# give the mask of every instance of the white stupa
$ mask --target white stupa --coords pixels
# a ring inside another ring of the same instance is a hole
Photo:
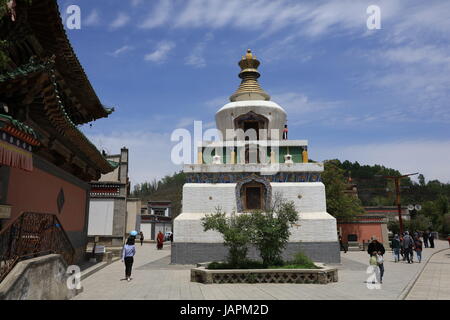
[[[258,82],[259,75],[258,68],[260,63],[249,49],[239,64],[241,71],[239,75],[242,81],[237,91],[230,98],[231,102],[223,106],[216,114],[216,125],[223,135],[222,141],[211,142],[205,141],[198,148],[198,163],[184,166],[187,182],[183,188],[182,212],[174,221],[174,240],[172,248],[172,263],[189,264],[224,259],[227,253],[221,234],[214,231],[203,232],[201,218],[216,211],[219,206],[225,213],[251,214],[252,210],[263,210],[270,206],[276,194],[295,203],[300,218],[297,224],[292,227],[290,240],[284,254],[285,258],[291,257],[300,250],[316,261],[331,263],[340,262],[340,255],[335,218],[326,212],[325,186],[321,181],[322,163],[308,163],[307,140],[287,140],[286,113],[282,107],[270,100],[270,96],[261,88]],[[257,257],[256,249],[251,249],[248,254],[252,259]]]

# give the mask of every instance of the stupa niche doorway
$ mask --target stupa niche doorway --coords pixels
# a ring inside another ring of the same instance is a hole
[[[235,129],[242,129],[246,133],[245,140],[253,140],[249,137],[256,135],[256,140],[260,139],[260,130],[268,130],[268,124],[269,120],[263,116],[251,111],[247,113],[238,117],[234,121]],[[261,137],[262,139],[266,137]]]
[[[245,183],[242,187],[241,195],[242,197],[243,210],[248,212],[251,211],[261,210],[265,210],[265,188],[264,184],[252,181],[254,182]]]

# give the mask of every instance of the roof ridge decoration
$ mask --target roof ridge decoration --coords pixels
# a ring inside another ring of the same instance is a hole
[[[49,59],[50,63],[48,64],[46,69],[49,79],[53,88],[52,92],[48,92],[48,94],[44,94],[44,100],[46,100],[45,106],[48,117],[55,127],[58,132],[63,136],[70,136],[78,147],[78,139],[82,140],[90,146],[89,156],[93,159],[101,160],[102,173],[107,173],[113,170],[114,168],[101,154],[95,145],[84,135],[70,118],[61,99],[56,79],[55,62],[54,60],[55,56]],[[56,105],[56,109],[49,108],[47,107],[52,105]]]
[[[243,100],[262,100],[269,101],[270,97],[261,87],[258,82],[258,79],[260,76],[258,69],[260,62],[252,52],[251,49],[248,49],[246,55],[242,57],[239,63],[241,70],[239,76],[242,80],[240,85],[237,91],[230,97],[230,101],[233,102]]]
[[[12,135],[28,143],[33,146],[39,146],[40,144],[39,138],[37,133],[30,127],[8,115],[0,114],[0,130],[7,132]]]

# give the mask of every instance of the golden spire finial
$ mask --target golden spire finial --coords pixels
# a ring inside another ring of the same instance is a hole
[[[253,55],[251,49],[247,49],[247,53],[245,57],[245,58],[249,60],[253,59]],[[256,56],[255,57],[256,59]]]
[[[247,100],[270,100],[270,96],[261,88],[257,80],[260,76],[258,69],[260,62],[252,52],[251,49],[248,49],[245,56],[244,55],[239,63],[241,70],[239,76],[242,80],[241,84],[237,91],[230,97],[230,101]]]

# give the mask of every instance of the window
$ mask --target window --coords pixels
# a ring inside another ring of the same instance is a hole
[[[165,215],[165,209],[159,208],[155,209],[153,209],[154,215],[158,215],[163,216]]]

